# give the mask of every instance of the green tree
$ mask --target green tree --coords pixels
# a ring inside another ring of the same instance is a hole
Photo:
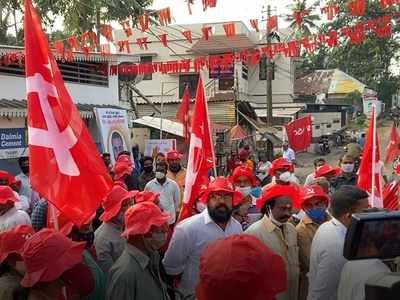
[[[299,38],[303,36],[310,36],[314,30],[318,29],[316,22],[320,20],[320,16],[318,14],[314,14],[315,9],[319,6],[320,2],[319,1],[315,2],[312,6],[307,8],[307,0],[296,0],[291,4],[287,6],[294,13],[290,15],[286,15],[285,21],[290,23],[289,26],[293,31],[293,34],[289,37],[290,39],[295,38]],[[301,16],[301,23],[299,24],[296,19],[295,13],[299,13]]]
[[[316,52],[312,53],[303,53],[303,60],[300,68],[304,74],[320,69],[327,69],[338,68],[361,81],[369,87],[378,92],[379,99],[389,103],[392,95],[400,86],[399,78],[392,74],[391,69],[393,65],[399,65],[399,53],[400,45],[399,34],[400,32],[399,23],[393,27],[393,34],[391,38],[379,38],[373,33],[367,33],[364,42],[359,45],[354,45],[347,39],[341,38],[337,47],[330,48],[325,46],[319,46]],[[382,11],[378,1],[367,1],[366,16],[358,17],[351,16],[348,12],[346,5],[348,1],[340,0],[335,2],[340,6],[341,11],[332,22],[323,24],[320,28],[319,33],[326,33],[331,30],[335,30],[339,31],[343,26],[352,26],[359,22],[364,22],[387,14],[394,11],[396,8],[388,9]]]

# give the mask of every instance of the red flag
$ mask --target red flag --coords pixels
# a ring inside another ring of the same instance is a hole
[[[206,40],[209,40],[210,34],[211,36],[212,28],[211,26],[207,26],[202,28],[201,29],[203,34],[203,38]]]
[[[189,125],[190,127],[189,120],[190,100],[190,96],[188,87],[186,87],[183,95],[182,102],[176,114],[176,119],[180,121],[183,125],[183,131],[186,144],[189,145],[190,138]]]
[[[399,194],[400,182],[398,181],[393,181],[392,183],[388,184],[384,187],[383,194],[383,206],[385,209],[394,210],[398,210],[399,205],[398,192]]]
[[[289,123],[285,126],[289,144],[292,149],[296,152],[303,151],[307,149],[310,146],[312,138],[312,126],[311,116],[307,116],[293,121]]]
[[[192,43],[193,42],[192,37],[192,32],[189,30],[185,31],[182,32],[182,33],[185,38],[186,38],[189,43]]]
[[[382,207],[381,180],[381,168],[379,148],[379,142],[375,124],[375,107],[372,112],[371,118],[368,130],[362,155],[361,163],[359,168],[358,185],[361,189],[367,191],[371,195],[370,199],[370,203],[371,207]],[[375,150],[375,158],[373,154]],[[373,179],[373,173],[375,174]],[[374,193],[371,191],[374,190]]]
[[[168,46],[167,35],[168,34],[163,34],[159,35],[160,40],[162,44],[166,47]]]
[[[187,170],[185,181],[185,188],[183,205],[179,217],[179,221],[191,216],[192,208],[201,188],[208,183],[208,172],[214,165],[214,152],[209,123],[207,103],[205,99],[202,81],[200,76],[198,83],[197,92],[191,124],[192,129],[189,150],[189,154]]]
[[[393,124],[391,130],[390,138],[390,142],[388,145],[386,149],[385,156],[385,164],[387,164],[395,160],[400,154],[400,138],[397,131],[395,124]]]
[[[227,24],[223,24],[223,26],[225,33],[227,37],[234,37],[236,34],[235,23],[225,23]]]
[[[350,2],[347,5],[349,11],[352,16],[364,16],[366,8],[366,1],[364,0],[354,0]]]
[[[256,30],[256,32],[259,32],[258,20],[256,19],[252,19],[251,18],[250,23],[252,27],[252,28]]]
[[[82,225],[90,219],[111,187],[111,179],[86,127],[64,84],[60,71],[50,49],[46,36],[42,30],[40,20],[30,0],[26,0],[24,23],[26,62],[26,84],[28,104],[28,127],[30,162],[30,180],[33,188],[50,202],[76,225]]]
[[[267,22],[267,26],[268,30],[272,31],[273,30],[278,28],[278,17],[276,16],[270,16],[272,17],[268,18]]]

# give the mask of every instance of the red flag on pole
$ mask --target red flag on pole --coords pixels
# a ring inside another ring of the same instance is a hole
[[[180,121],[183,125],[183,135],[185,139],[185,143],[189,146],[190,136],[189,128],[190,126],[189,120],[190,100],[190,95],[188,87],[186,87],[183,94],[182,102],[176,114],[176,119]]]
[[[112,183],[104,164],[78,111],[65,87],[62,77],[51,51],[46,37],[42,30],[39,17],[30,0],[25,0],[24,32],[25,36],[26,85],[28,105],[28,127],[30,162],[30,180],[33,188],[50,202],[76,225],[82,225],[90,219],[111,187]]]
[[[287,124],[285,127],[290,147],[296,152],[303,151],[307,149],[310,145],[312,140],[312,126],[311,116],[307,116],[293,121]]]
[[[191,216],[192,208],[198,195],[202,187],[208,184],[208,173],[210,169],[214,167],[214,152],[209,123],[207,103],[205,99],[202,81],[200,76],[198,84],[196,97],[191,125],[192,130],[191,135],[187,171],[185,181],[185,186],[184,199],[179,218],[180,221]]]
[[[393,124],[391,128],[390,141],[386,149],[385,154],[385,164],[387,164],[395,160],[400,154],[400,138],[397,131],[395,124]]]
[[[370,193],[370,206],[375,207],[382,208],[383,206],[382,200],[381,177],[381,167],[378,137],[376,127],[376,123],[375,106],[373,109],[369,126],[362,155],[362,158],[359,170],[358,181],[358,186],[362,189]]]
[[[398,210],[399,206],[399,202],[398,195],[400,186],[400,182],[398,181],[393,181],[392,183],[388,184],[384,187],[383,194],[383,206],[385,209],[394,210]]]

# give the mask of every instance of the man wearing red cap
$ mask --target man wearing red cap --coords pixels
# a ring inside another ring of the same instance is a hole
[[[250,151],[244,148],[239,151],[239,157],[241,164],[242,165],[246,166],[254,170],[254,164],[249,158],[251,153]]]
[[[244,230],[251,224],[258,220],[261,216],[256,207],[256,202],[257,198],[252,194],[256,189],[256,179],[252,169],[246,166],[238,166],[233,172],[231,178],[236,191],[240,192],[243,197],[241,202],[239,206],[234,209],[234,217],[241,223]]]
[[[29,237],[34,234],[33,228],[27,225],[20,225],[8,230],[0,233],[0,299],[5,300],[12,300],[14,291],[20,287],[19,282],[21,281],[24,267],[23,266],[21,255],[24,244]]]
[[[154,203],[148,202],[141,202],[128,209],[125,215],[125,230],[121,235],[127,239],[127,243],[121,256],[112,267],[109,273],[109,278],[106,299],[109,300],[124,299],[147,300],[168,300],[166,285],[162,282],[159,269],[160,263],[160,258],[157,251],[166,242],[167,234],[167,222],[169,218],[168,214],[162,212]]]
[[[94,283],[93,278],[89,270],[82,262],[85,243],[81,243],[73,242],[60,232],[46,228],[32,235],[26,242],[23,247],[22,256],[26,269],[21,285],[28,289],[28,299],[80,299],[85,297],[90,294],[94,287]]]
[[[129,191],[134,190],[139,190],[139,181],[137,177],[132,175],[134,169],[134,165],[132,162],[128,151],[127,154],[124,152],[119,155],[114,168],[114,183],[121,186]]]
[[[315,180],[322,177],[326,178],[329,183],[329,189],[331,195],[334,191],[334,187],[333,186],[341,172],[340,168],[335,168],[329,165],[329,164],[325,164],[315,170]]]
[[[166,156],[168,165],[168,169],[167,176],[170,179],[175,181],[178,185],[180,189],[180,204],[182,203],[185,181],[186,173],[186,169],[181,166],[181,164],[182,154],[175,150],[170,150],[167,154]]]
[[[114,186],[105,199],[102,204],[104,211],[100,218],[103,223],[95,232],[95,236],[94,243],[98,259],[98,264],[103,271],[106,277],[110,268],[113,264],[120,256],[125,246],[125,240],[120,237],[124,223],[124,214],[129,207],[133,204],[133,199],[138,191],[133,191],[129,192],[119,186]]]
[[[292,213],[292,208],[298,206],[299,192],[298,187],[291,185],[286,185],[270,184],[264,189],[262,197],[257,200],[257,206],[265,217],[250,226],[245,232],[256,236],[267,246],[274,252],[282,257],[285,262],[288,276],[288,286],[285,292],[279,294],[276,298],[278,300],[297,300],[298,294],[299,272],[299,264],[297,234],[295,227],[288,222]]]
[[[314,168],[314,172],[310,174],[306,177],[304,185],[316,184],[315,183],[315,177],[316,173],[315,171],[320,167],[326,164],[326,160],[323,158],[318,158],[313,161]]]
[[[236,300],[273,300],[277,294],[286,290],[287,286],[287,273],[285,269],[285,264],[282,258],[267,247],[258,239],[253,236],[244,234],[242,235],[234,235],[217,241],[210,244],[203,253],[200,259],[200,269],[199,282],[196,289],[196,295],[198,300],[219,300],[223,299]]]
[[[31,225],[30,217],[25,211],[19,210],[15,207],[15,204],[18,200],[15,195],[13,191],[10,187],[6,186],[0,186],[0,232],[15,226],[24,224]]]
[[[308,284],[307,274],[309,270],[309,265],[311,248],[311,244],[318,227],[323,223],[329,219],[329,215],[325,212],[329,204],[330,198],[319,185],[307,185],[301,190],[300,197],[300,204],[302,209],[306,215],[302,218],[300,222],[296,227],[298,235],[299,256],[300,268],[300,279],[299,300],[307,300]]]
[[[298,184],[298,180],[294,174],[294,165],[285,159],[283,158],[278,158],[273,161],[272,164],[271,168],[269,170],[270,175],[274,177],[272,182],[274,182],[281,185],[288,185],[292,183],[294,183]]]
[[[195,289],[198,279],[199,261],[201,253],[206,246],[217,239],[242,232],[241,224],[232,218],[232,207],[240,203],[242,194],[234,191],[232,184],[226,179],[222,177],[219,177],[209,184],[202,197],[202,201],[207,204],[207,208],[201,213],[184,220],[176,226],[170,244],[163,260],[163,264],[167,274],[179,281],[178,288],[185,296],[194,294]]]

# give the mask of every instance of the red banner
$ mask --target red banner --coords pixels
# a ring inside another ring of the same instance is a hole
[[[311,116],[307,116],[293,121],[289,123],[285,126],[289,144],[292,149],[296,152],[303,151],[307,149],[310,146],[312,138],[312,127]]]

